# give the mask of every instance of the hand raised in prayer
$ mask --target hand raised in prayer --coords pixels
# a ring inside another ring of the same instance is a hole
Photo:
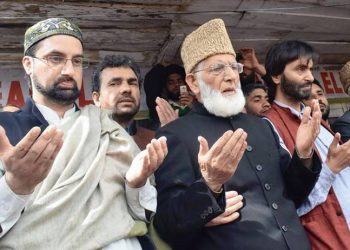
[[[319,103],[317,100],[313,100],[312,105],[312,117],[311,114],[311,107],[305,107],[302,119],[297,132],[296,139],[296,145],[295,147],[298,154],[301,159],[308,159],[312,157],[313,149],[314,142],[318,135],[320,130],[320,125],[322,114],[320,110]]]
[[[135,158],[126,174],[125,178],[128,186],[132,188],[138,188],[144,186],[146,182],[148,177],[152,175],[158,168],[163,161],[167,154],[168,150],[166,142],[166,138],[163,136],[157,139],[154,139],[147,145],[145,150],[141,151]]]
[[[328,166],[335,174],[338,173],[350,165],[350,140],[345,143],[341,145],[339,145],[340,139],[341,137],[339,133],[336,133],[331,144],[330,144],[327,156],[327,160],[326,161]]]
[[[160,125],[161,127],[172,121],[176,120],[179,116],[178,114],[178,110],[175,111],[171,106],[165,99],[158,97],[156,99],[156,105],[157,103],[156,110],[160,121]]]
[[[226,193],[225,191],[226,205],[225,212],[216,217],[209,222],[204,226],[208,227],[215,226],[229,223],[237,219],[240,215],[238,211],[243,207],[243,196],[238,194],[236,191],[227,191]]]
[[[207,140],[200,136],[198,139],[200,146],[198,156],[198,161],[200,168],[201,173],[209,188],[214,192],[220,191],[222,186],[235,172],[247,146],[246,137],[247,139],[247,134],[242,129],[238,129],[234,132],[231,130],[227,131],[215,142],[213,146],[209,149]]]
[[[21,195],[29,194],[33,192],[35,187],[47,176],[57,155],[63,144],[63,132],[52,126],[47,127],[44,132],[40,134],[41,130],[37,127],[32,128],[27,134],[16,146],[12,146],[9,141],[4,129],[0,126],[0,156],[5,168],[5,179],[8,185],[14,193]]]

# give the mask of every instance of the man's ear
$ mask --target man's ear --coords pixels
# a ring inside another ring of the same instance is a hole
[[[273,76],[271,77],[273,81],[276,85],[279,85],[281,82],[282,74],[275,76]]]
[[[24,56],[22,59],[22,64],[24,69],[26,73],[26,74],[30,76],[32,74],[33,68],[33,62],[32,58],[28,56]]]
[[[200,91],[199,89],[197,77],[193,74],[191,73],[186,75],[186,82],[191,90],[196,96],[198,95]]]
[[[100,99],[99,101],[100,97],[100,96],[98,92],[94,91],[93,90],[92,97],[93,101],[96,106],[100,107]]]

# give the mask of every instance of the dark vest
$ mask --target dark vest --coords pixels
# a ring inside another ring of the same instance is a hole
[[[48,123],[35,105],[33,100],[29,97],[26,102],[24,107],[18,111],[14,112],[0,112],[0,125],[5,129],[7,137],[8,137],[12,145],[16,145],[29,131],[31,129],[36,126],[41,128],[42,132],[48,125]]]

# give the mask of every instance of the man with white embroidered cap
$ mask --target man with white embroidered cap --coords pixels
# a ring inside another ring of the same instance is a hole
[[[26,31],[24,42],[24,56],[22,61],[33,95],[19,112],[11,113],[1,112],[0,117],[0,188],[0,249],[155,249],[146,236],[146,211],[155,212],[156,206],[156,191],[150,184],[148,178],[159,165],[167,152],[165,138],[152,141],[142,153],[125,130],[97,107],[90,105],[79,110],[75,103],[82,85],[82,70],[88,65],[83,55],[83,43],[82,34],[78,26],[63,18],[49,18],[35,24]]]
[[[310,249],[309,242],[296,214],[295,208],[309,193],[317,179],[320,167],[320,163],[316,155],[306,160],[300,159],[295,153],[291,160],[288,153],[281,147],[279,140],[269,123],[259,118],[241,113],[245,103],[244,97],[240,88],[239,75],[242,70],[242,65],[236,62],[235,53],[223,21],[218,18],[204,24],[187,36],[182,44],[181,55],[186,72],[186,82],[199,101],[193,105],[189,114],[159,129],[157,137],[166,136],[169,153],[155,174],[158,193],[158,206],[154,221],[155,228],[161,237],[175,249]],[[298,132],[297,148],[301,155],[312,155],[312,145],[318,131],[321,113],[317,111],[310,120],[305,117]],[[233,191],[232,199],[225,201],[225,191]],[[219,218],[214,226],[207,223],[214,218]],[[308,108],[306,115],[311,114]]]

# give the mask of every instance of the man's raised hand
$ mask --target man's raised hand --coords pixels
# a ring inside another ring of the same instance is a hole
[[[160,122],[160,126],[162,127],[171,122],[175,120],[179,117],[178,110],[174,110],[171,106],[165,99],[158,97],[156,99],[156,105],[157,103],[156,109]]]
[[[22,140],[15,146],[11,145],[7,137],[4,129],[0,126],[0,156],[5,168],[5,178],[7,183],[13,192],[20,195],[24,195],[32,193],[34,189],[48,174],[57,155],[63,144],[63,132],[52,126],[48,126],[42,134],[40,134],[41,130],[37,127],[32,128]]]
[[[158,168],[163,161],[167,154],[168,150],[166,142],[166,138],[163,136],[158,139],[154,139],[147,145],[145,150],[141,151],[135,158],[126,174],[125,178],[129,187],[134,188],[138,188],[144,186],[146,182],[148,177],[152,175]]]
[[[247,146],[246,140],[247,136],[246,132],[242,129],[237,129],[235,132],[231,131],[226,131],[213,145],[209,150],[208,144],[205,138],[201,137],[198,138],[200,145],[198,156],[198,164],[199,164],[201,173],[209,188],[214,192],[218,192],[226,181],[232,177],[235,172]]]
[[[296,139],[296,144],[295,148],[301,158],[308,159],[306,158],[311,158],[313,150],[314,141],[315,141],[320,131],[320,125],[322,114],[320,110],[319,104],[317,100],[313,100],[312,107],[312,117],[311,114],[311,107],[305,107],[302,119],[297,132]]]

